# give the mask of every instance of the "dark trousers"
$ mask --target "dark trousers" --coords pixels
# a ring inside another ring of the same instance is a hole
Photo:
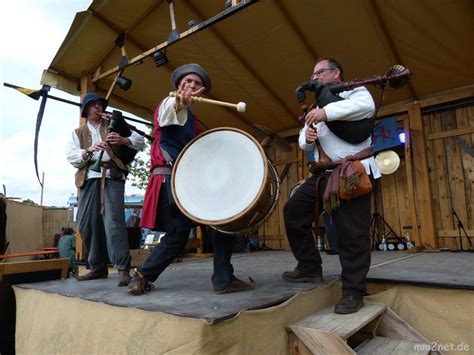
[[[101,204],[100,198],[101,190],[101,179],[97,178],[85,180],[84,186],[80,190],[78,210],[77,216],[79,229],[88,253],[88,262],[92,270],[100,270],[107,267],[107,256],[117,270],[126,270],[129,268],[131,259],[129,249],[128,234],[125,226],[124,209],[124,192],[125,180],[114,180],[107,178],[105,182],[104,200],[104,213],[100,214]]]
[[[367,292],[366,277],[369,270],[371,257],[371,248],[369,234],[371,211],[371,193],[348,200],[341,200],[341,204],[331,215],[332,221],[335,225],[337,242],[342,270],[341,278],[343,293],[359,296]],[[284,208],[284,216],[287,235],[291,249],[298,262],[297,268],[302,271],[312,273],[322,270],[322,261],[314,241],[312,230],[312,224],[315,218],[315,209],[316,193],[319,193],[319,211],[322,211],[323,194],[329,174],[327,172],[320,182],[318,190],[316,184],[317,177],[313,175],[300,187],[288,201]]]
[[[194,225],[191,220],[181,213],[176,204],[171,201],[169,190],[164,183],[161,188],[159,198],[155,224],[155,229],[166,232],[165,236],[161,238],[160,242],[152,251],[150,255],[142,266],[138,269],[148,281],[154,282],[159,276],[170,264],[173,260],[183,252],[188,240],[190,232]],[[211,234],[211,238],[214,239],[214,272],[212,276],[212,281],[214,290],[219,290],[224,288],[235,278],[233,274],[233,268],[230,262],[232,254],[233,242],[233,237],[214,231],[209,228]]]

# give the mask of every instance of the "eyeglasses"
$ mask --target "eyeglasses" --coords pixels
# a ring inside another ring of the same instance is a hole
[[[323,68],[318,70],[312,74],[312,78],[319,76],[324,72],[327,71],[331,71],[337,69],[335,68]]]

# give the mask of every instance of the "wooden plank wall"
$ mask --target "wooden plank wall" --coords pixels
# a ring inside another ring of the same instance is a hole
[[[411,238],[419,244],[426,242],[433,247],[448,248],[459,248],[459,240],[452,237],[458,236],[457,221],[453,215],[454,208],[468,234],[474,244],[474,159],[468,152],[474,145],[474,105],[430,114],[422,115],[422,125],[415,126],[416,134],[412,131],[413,138],[422,136],[425,142],[411,142],[413,146],[402,147],[395,149],[401,159],[400,167],[394,174],[382,176],[375,184],[373,198],[373,212],[378,212],[398,236],[405,236],[408,229]],[[267,156],[273,161],[280,173],[284,167],[284,163],[297,160],[292,164],[287,176],[281,186],[281,193],[276,210],[267,221],[259,228],[260,244],[264,241],[267,247],[289,249],[283,222],[283,207],[288,199],[291,188],[301,179],[308,175],[304,153],[298,147],[297,142],[292,142],[292,151],[288,153],[278,149],[266,149]],[[404,121],[407,128],[413,122],[409,114],[413,110],[397,114],[397,120]],[[420,167],[420,159],[426,159],[427,165],[424,172]],[[467,238],[463,238],[463,248],[468,249]],[[422,154],[416,151],[421,147],[426,151]],[[405,153],[411,159],[405,160]]]
[[[22,252],[33,251],[37,248],[43,246],[42,215],[43,208],[40,206],[28,204],[6,199],[7,206],[6,209],[7,216],[6,235],[6,240],[10,243],[7,252],[10,253],[18,253]],[[24,257],[17,261],[30,260],[33,257]]]
[[[285,249],[289,250],[289,247],[284,226],[283,207],[288,199],[291,190],[303,176],[304,153],[299,148],[296,142],[291,143],[292,151],[288,152],[278,149],[270,148],[266,150],[267,157],[271,160],[277,170],[278,174],[281,174],[286,164],[291,164],[287,175],[280,186],[280,194],[278,203],[275,209],[267,221],[260,226],[258,233],[260,240],[260,244],[273,249]]]
[[[453,210],[456,212],[469,236],[473,239],[474,221],[474,159],[469,153],[469,146],[472,152],[474,144],[474,106],[470,106],[432,114],[425,116],[425,129],[427,140],[428,161],[432,188],[432,200],[437,234],[440,247],[460,249],[459,239],[454,237],[458,236],[458,222],[454,215]],[[467,238],[463,238],[463,248],[467,250],[468,244]]]
[[[66,227],[69,226],[68,221],[68,208],[49,208],[45,207],[43,210],[43,240],[45,246],[53,246],[54,240],[54,234],[60,231],[62,227]]]
[[[68,210],[65,208],[49,208],[36,205],[27,204],[7,199],[7,216],[6,239],[10,244],[8,249],[8,253],[24,252],[33,251],[37,248],[52,246],[55,232],[59,231],[62,227],[68,225]],[[29,260],[33,257],[26,257],[19,260]]]

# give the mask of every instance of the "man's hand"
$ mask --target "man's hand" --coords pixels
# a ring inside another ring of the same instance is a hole
[[[321,122],[327,120],[327,118],[325,110],[321,108],[316,108],[310,111],[309,111],[305,118],[306,123],[308,126],[312,126],[314,122],[315,123]]]
[[[102,118],[108,121],[110,121],[112,117],[112,114],[107,112],[105,112],[101,114]]]
[[[176,98],[175,107],[175,111],[177,112],[184,108],[189,108],[192,104],[192,96],[199,96],[203,94],[206,89],[205,87],[201,87],[201,88],[195,91],[192,91],[192,89],[189,84],[183,81],[177,91],[177,95],[180,96]]]
[[[117,133],[115,132],[111,132],[107,135],[106,139],[106,143],[113,145],[114,144],[127,145],[131,145],[131,141],[127,138],[121,136]]]
[[[315,129],[313,127],[309,126],[308,126],[305,133],[306,142],[307,144],[311,144],[315,142],[317,138],[317,133]]]
[[[98,142],[92,145],[88,148],[87,149],[88,151],[92,151],[92,152],[96,151],[105,150],[107,146],[107,144],[106,143],[101,141],[102,142]]]

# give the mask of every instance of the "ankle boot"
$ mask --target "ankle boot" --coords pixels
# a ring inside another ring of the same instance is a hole
[[[119,287],[128,286],[131,280],[131,277],[129,273],[129,269],[125,269],[127,270],[120,270],[118,271],[119,275],[119,282],[117,286]]]
[[[76,279],[79,281],[84,281],[98,279],[107,278],[108,274],[108,269],[106,268],[102,269],[96,270],[90,270],[88,273],[81,276],[77,276]]]

